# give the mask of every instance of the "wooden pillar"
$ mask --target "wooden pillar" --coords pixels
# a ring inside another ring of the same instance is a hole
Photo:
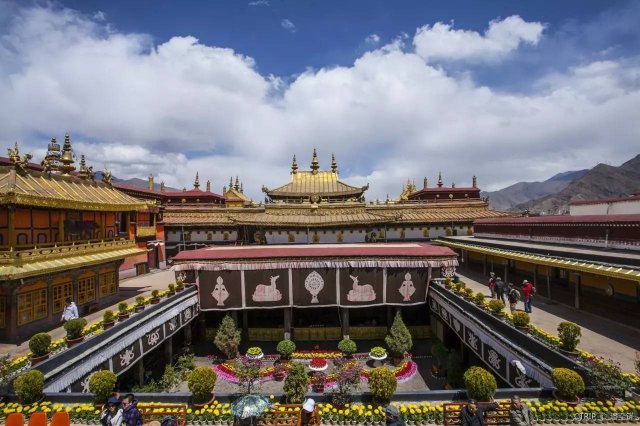
[[[547,266],[546,269],[546,276],[547,292],[547,296],[550,301],[552,299],[551,294],[550,274],[550,266]]]
[[[58,220],[58,238],[59,242],[63,242],[65,241],[64,228],[65,212],[66,211],[63,210],[59,211]]]
[[[106,239],[106,214],[105,212],[101,212],[100,215],[100,231],[101,239]]]
[[[243,339],[247,339],[248,337],[248,311],[243,309],[242,314],[242,335]]]
[[[165,364],[173,364],[173,336],[170,336],[169,338],[165,340],[164,345],[164,350]]]
[[[536,264],[534,264],[533,277],[533,286],[536,287],[537,287],[537,281],[538,269],[538,265]]]
[[[574,299],[574,306],[577,310],[581,309],[581,301],[580,297],[581,289],[581,274],[577,273],[579,274],[575,274],[576,276],[575,290]]]
[[[137,366],[138,384],[140,385],[144,385],[144,374],[145,372],[143,358],[142,356],[141,359],[137,362]]]
[[[484,257],[483,262],[483,274],[484,276],[488,276],[488,270],[487,272],[488,262],[487,255],[486,253],[482,256]]]
[[[292,308],[288,307],[289,308],[284,308],[284,339],[289,339],[291,338],[292,326]]]
[[[185,346],[190,347],[192,344],[192,323],[188,323],[184,328],[184,336]]]
[[[12,247],[16,245],[15,224],[15,206],[8,206],[8,243],[9,247]]]
[[[505,284],[508,284],[508,263],[509,263],[507,259],[505,259],[504,261],[503,259],[504,267],[504,280]]]
[[[342,332],[343,338],[348,338],[349,334],[349,309],[347,308],[341,308],[340,307]]]

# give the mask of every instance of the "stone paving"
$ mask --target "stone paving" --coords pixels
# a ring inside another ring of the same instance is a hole
[[[640,351],[640,330],[635,329],[558,303],[539,296],[534,296],[532,310],[530,317],[533,324],[552,334],[557,334],[557,326],[562,321],[573,321],[582,327],[582,335],[579,348],[595,355],[619,362],[623,371],[628,372],[635,372],[634,363],[636,351]],[[484,277],[480,274],[466,270],[461,270],[456,273],[465,284],[476,292],[481,291],[487,296],[491,295]],[[523,301],[517,304],[517,310],[524,310]],[[486,280],[488,284],[488,276]]]

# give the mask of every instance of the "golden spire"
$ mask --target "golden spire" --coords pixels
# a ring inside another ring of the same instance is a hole
[[[237,175],[236,178],[234,188],[235,190],[239,190],[240,186],[239,185],[239,179]]]
[[[70,172],[75,170],[74,162],[73,157],[69,134],[66,132],[62,153],[60,160],[61,164],[60,168],[62,175],[69,176]]]
[[[311,169],[314,174],[318,172],[319,166],[318,158],[317,155],[316,150],[314,147],[313,154],[311,165]]]
[[[437,186],[440,187],[444,186],[443,185],[441,173],[440,171],[439,173]]]
[[[417,189],[415,182],[415,179],[413,179],[412,182],[412,189],[414,192],[418,190]]]
[[[206,185],[206,190],[207,192],[211,192],[211,181],[209,180],[207,180]]]
[[[160,191],[163,192],[165,191],[165,185],[164,181],[161,181],[160,186]]]
[[[148,178],[148,189],[151,191],[155,190],[154,189],[154,178],[152,174],[150,174]]]
[[[194,183],[194,189],[199,189],[200,184],[199,179],[199,174],[197,171]]]
[[[233,178],[231,175],[229,183],[229,190],[233,189]]]
[[[293,157],[291,169],[291,173],[294,174],[296,174],[298,169],[298,166],[295,154],[294,153]]]
[[[423,185],[423,189],[427,189],[428,187],[428,182],[427,177],[424,177]]]
[[[337,163],[335,157],[335,156],[332,152],[332,158],[331,169],[333,173],[337,174],[338,172],[338,168]]]
[[[473,188],[477,188],[477,179],[475,175],[474,175],[472,179],[472,186]]]
[[[243,193],[243,184],[241,181],[240,186],[240,193]]]
[[[47,153],[42,163],[43,166],[47,165],[46,171],[50,172],[59,170],[61,153],[60,150],[60,146],[57,142],[55,137],[52,137],[48,147]]]
[[[83,153],[81,156],[80,167],[78,171],[78,177],[82,179],[85,179],[89,177],[88,169],[87,169],[85,160],[85,156]]]
[[[452,182],[452,184],[451,188],[455,188],[455,182]]]
[[[222,194],[224,195],[227,191],[227,190],[226,186],[223,186]]]

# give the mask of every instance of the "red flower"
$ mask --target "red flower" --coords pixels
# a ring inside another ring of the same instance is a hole
[[[309,365],[314,368],[323,368],[327,365],[327,361],[325,359],[321,358],[313,358],[310,363]]]

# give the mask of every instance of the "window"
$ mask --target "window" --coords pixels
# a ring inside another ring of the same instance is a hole
[[[82,278],[78,280],[78,304],[82,305],[92,301],[95,301],[96,297],[95,288],[95,275],[90,277]]]
[[[100,274],[99,285],[99,297],[102,298],[116,293],[117,289],[116,283],[115,272],[109,272]]]
[[[39,233],[37,237],[37,242],[40,243],[46,243],[47,241],[47,237],[45,233]]]
[[[4,329],[6,326],[6,298],[4,297],[0,297],[0,329]]]
[[[23,325],[30,322],[47,317],[47,289],[41,289],[20,294],[18,294],[18,326]]]
[[[62,312],[65,307],[65,302],[66,298],[73,298],[73,289],[72,282],[67,282],[60,284],[52,286],[53,302],[53,313]]]

